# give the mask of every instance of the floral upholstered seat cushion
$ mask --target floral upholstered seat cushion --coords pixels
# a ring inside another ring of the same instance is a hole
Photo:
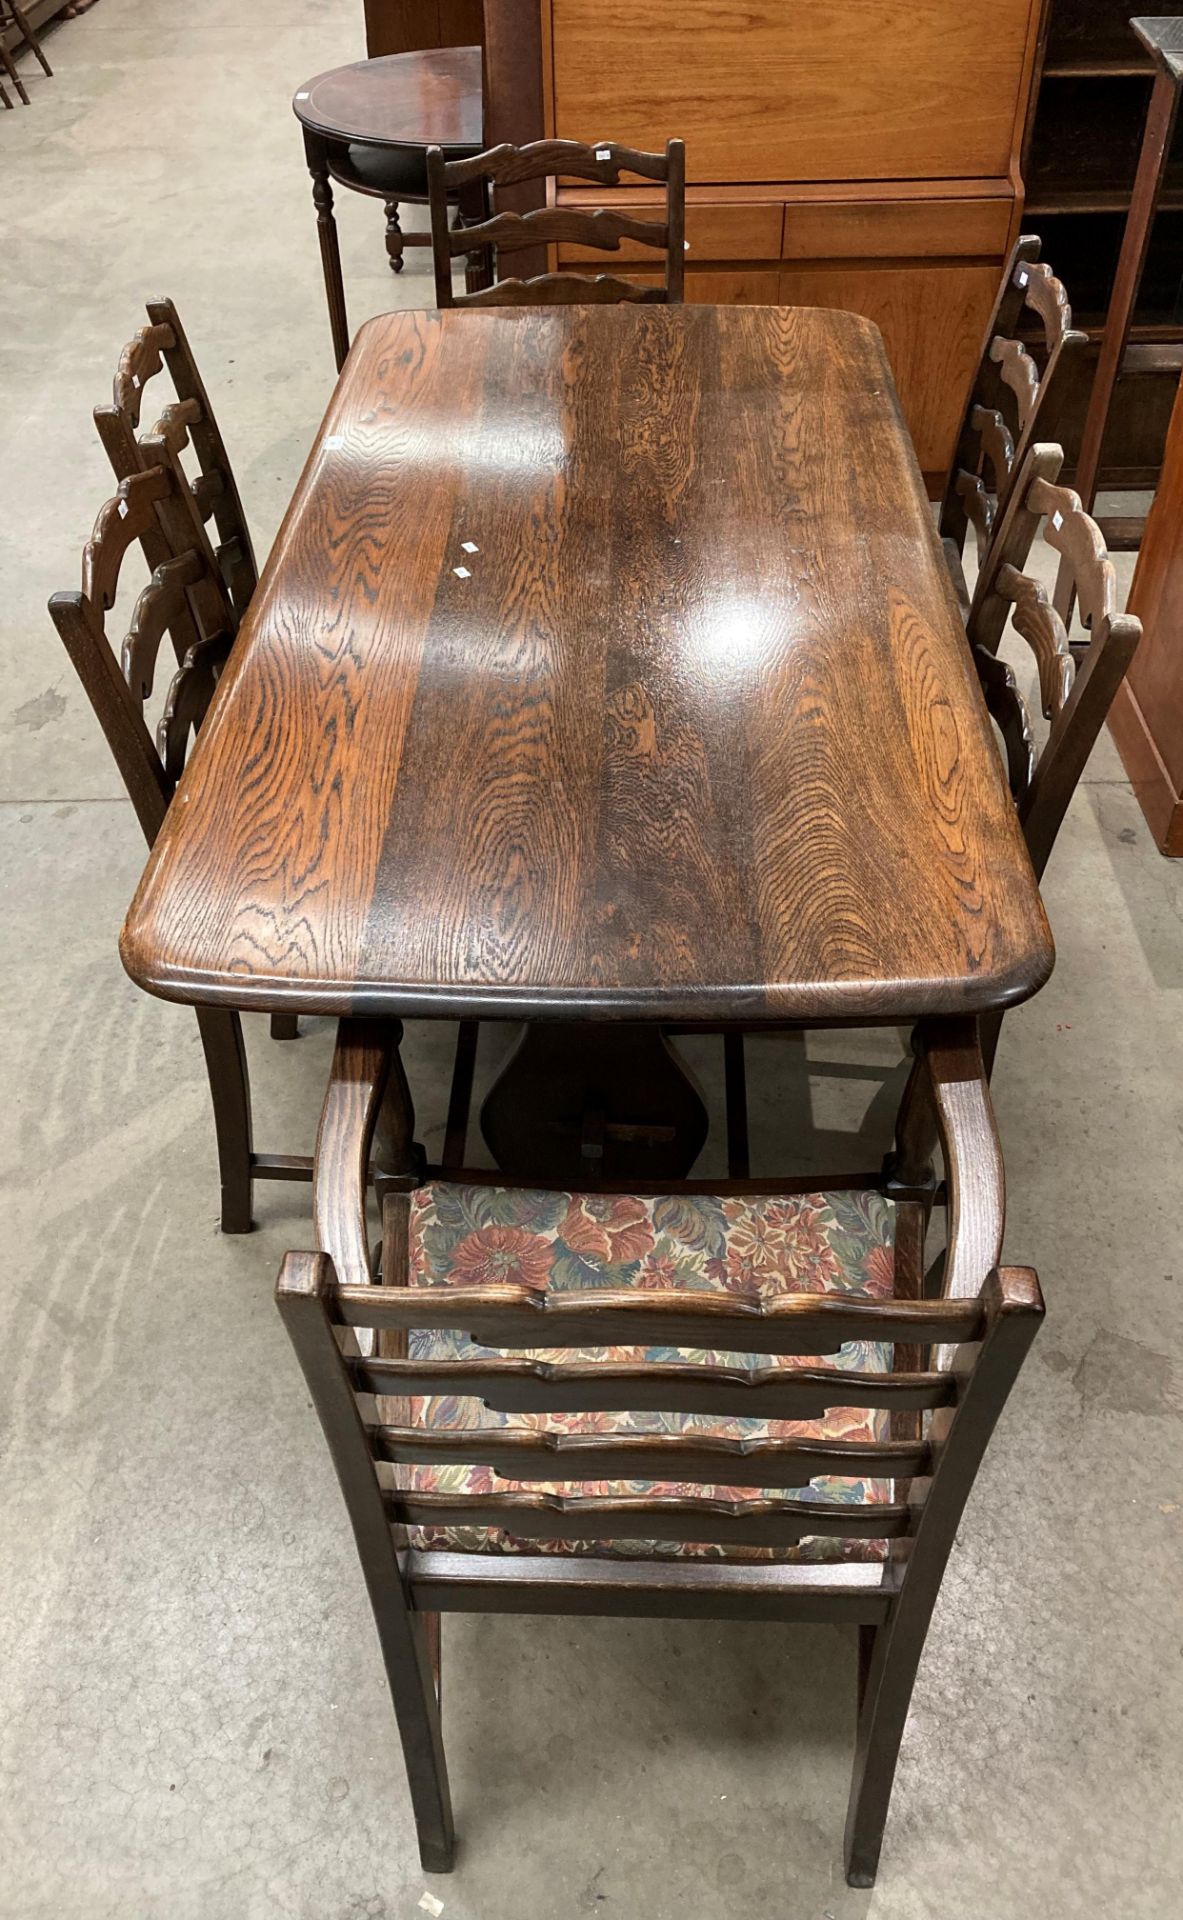
[[[791,1196],[607,1196],[436,1183],[410,1196],[409,1279],[416,1286],[512,1284],[553,1291],[612,1287],[841,1294],[879,1300],[893,1293],[895,1207],[878,1193],[822,1192]],[[874,1410],[843,1408],[836,1388],[836,1403],[821,1420],[785,1421],[654,1412],[600,1412],[562,1415],[494,1412],[474,1397],[438,1396],[400,1403],[400,1417],[433,1428],[612,1434],[701,1434],[732,1438],[876,1440],[887,1437],[887,1416]],[[477,1527],[454,1530],[413,1528],[412,1544],[450,1549],[788,1560],[882,1559],[883,1541],[813,1536],[792,1547],[729,1549],[713,1544],[591,1540],[578,1542],[517,1539],[503,1530]],[[539,1350],[524,1357],[545,1361],[642,1361],[749,1367],[826,1365],[841,1371],[888,1371],[892,1348],[854,1340],[826,1359],[692,1351],[667,1347]],[[821,1478],[790,1494],[755,1489],[653,1482],[565,1482],[547,1489],[562,1494],[685,1496],[731,1501],[759,1499],[887,1502],[893,1495],[890,1481]],[[539,1491],[538,1483],[506,1479],[485,1466],[452,1464],[395,1468],[396,1485],[409,1490],[468,1494]],[[411,1358],[438,1360],[470,1358],[489,1352],[461,1332],[417,1330],[408,1337]]]

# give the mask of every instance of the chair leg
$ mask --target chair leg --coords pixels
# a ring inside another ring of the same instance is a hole
[[[299,1020],[297,1015],[273,1014],[270,1017],[270,1037],[275,1041],[291,1041],[299,1037]]]
[[[52,77],[52,70],[43,51],[39,40],[30,23],[23,7],[14,0],[10,0],[9,10],[14,17],[26,42],[30,47],[46,75]]]
[[[877,1628],[860,1628],[859,1665],[860,1704],[855,1762],[844,1842],[845,1874],[849,1886],[868,1889],[874,1885],[901,1741],[928,1623],[927,1616],[917,1622],[914,1609],[900,1632],[898,1619]]]
[[[391,271],[397,274],[403,270],[404,262],[404,240],[400,224],[397,199],[385,202],[386,222],[385,244]]]
[[[0,37],[0,61],[13,84],[20,100],[26,106],[30,104],[29,97],[9,50]]]
[[[252,1130],[248,1069],[239,1015],[224,1009],[196,1008],[213,1104],[221,1185],[221,1228],[224,1233],[246,1233],[252,1229]]]
[[[6,110],[13,110],[13,102],[2,84],[0,84],[0,103]]]
[[[325,143],[305,129],[306,157],[313,184],[313,199],[316,212],[324,281],[337,371],[341,370],[349,350],[349,338],[338,236],[333,210],[333,199]]]

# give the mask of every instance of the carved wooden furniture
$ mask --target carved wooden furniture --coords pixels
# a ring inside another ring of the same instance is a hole
[[[1059,447],[1032,448],[975,587],[967,632],[989,708],[1004,740],[1008,775],[1036,875],[1041,878],[1070,801],[1141,638],[1140,620],[1119,612],[1116,578],[1099,529],[1072,490],[1053,484],[1063,458]],[[1020,570],[1041,521],[1046,542],[1058,553],[1078,599],[1086,634],[1070,643],[1066,628],[1043,586]],[[1034,657],[1038,673],[1039,705],[1050,730],[1037,751],[1028,710],[1011,668],[998,658],[998,647],[1009,620]],[[1002,1015],[996,1010],[981,1023],[987,1073],[992,1067]]]
[[[166,297],[147,302],[149,321],[123,350],[115,372],[111,404],[94,409],[95,423],[117,480],[156,465],[167,466],[176,479],[192,523],[185,535],[186,545],[193,544],[224,581],[228,603],[219,609],[219,619],[235,631],[257,585],[257,568],[250,535],[233,472],[209,399],[174,304]],[[177,397],[165,407],[149,431],[139,431],[147,384],[166,365]],[[150,570],[168,557],[163,533],[154,518],[147,523],[142,544]],[[271,1038],[285,1041],[297,1037],[298,1023],[289,1015],[272,1015]],[[180,457],[191,443],[198,471],[191,480]],[[214,548],[205,529],[212,519],[219,544]]]
[[[47,77],[52,77],[52,70],[42,48],[36,31],[25,8],[14,0],[0,0],[0,63],[8,74],[22,103],[26,105],[30,104],[27,91],[13,59],[9,41],[15,35],[18,42],[23,41],[34,55]],[[12,104],[5,91],[0,88],[5,106]]]
[[[364,0],[367,51],[371,58],[428,48],[479,45],[483,34],[483,11],[481,0]]]
[[[1066,381],[1065,406],[1056,432],[1067,450],[1067,474],[1090,507],[1094,482],[1106,491],[1154,486],[1183,356],[1183,324],[1177,298],[1183,267],[1183,207],[1178,142],[1171,139],[1161,86],[1153,114],[1148,115],[1157,70],[1151,53],[1130,28],[1140,8],[1124,0],[1047,0],[1044,48],[1024,143],[1022,171],[1027,185],[1026,225],[1039,232],[1072,294],[1077,324],[1088,332],[1090,346]],[[1129,509],[1101,521],[1109,548],[1137,546],[1143,521]],[[1139,141],[1148,126],[1154,149],[1151,172],[1161,168],[1153,220],[1139,165]],[[1122,259],[1126,220],[1138,230],[1139,269],[1132,277]],[[1105,422],[1089,400],[1099,383],[1111,392]]]
[[[452,158],[476,153],[482,145],[482,76],[480,47],[469,46],[395,55],[357,63],[316,76],[295,92],[292,107],[304,130],[305,152],[312,180],[331,330],[338,371],[349,349],[349,336],[331,182],[383,199],[387,216],[387,250],[393,270],[400,271],[405,244],[429,244],[429,234],[402,234],[398,212],[399,202],[427,202],[426,150],[436,144]],[[461,217],[479,217],[484,207],[477,192],[461,208]]]
[[[486,0],[486,135],[489,143],[554,137],[588,141],[605,128],[630,146],[654,148],[672,132],[685,140],[687,153],[686,297],[689,302],[750,302],[854,310],[874,320],[883,332],[900,400],[931,492],[939,496],[952,460],[961,414],[1006,259],[1020,230],[1022,186],[1018,157],[1037,45],[1041,0],[1000,0],[986,8],[939,0],[902,10],[895,0],[815,0],[807,7],[763,1],[738,10],[694,0]],[[606,201],[646,217],[654,210],[642,184],[618,189]],[[572,183],[559,190],[562,204],[600,203],[597,191]],[[572,242],[559,247],[557,266],[578,269],[593,264]],[[621,252],[624,269],[644,279],[644,261]]]
[[[390,315],[367,324],[337,389],[221,694],[124,931],[131,975],[164,997],[276,1010],[671,1025],[886,1023],[1008,1004],[1037,989],[1051,964],[1050,940],[875,329],[851,316],[754,308],[613,307]],[[569,1136],[580,1187],[621,1173],[577,1124]],[[624,1117],[648,1122],[642,1085]],[[262,748],[282,723],[283,754]],[[449,1130],[464,1158],[461,1112]]]
[[[427,150],[427,173],[437,307],[619,302],[680,303],[684,276],[685,158],[683,142],[671,138],[662,153],[641,153],[607,140],[588,145],[567,141],[540,141],[521,148],[506,144],[466,159],[447,161],[438,146]],[[641,220],[621,210],[547,206],[524,212],[503,209],[499,190],[557,178],[597,181],[603,187],[618,187],[623,173],[665,186],[662,218]],[[615,274],[543,273],[524,278],[505,271],[506,259],[540,247],[571,243],[592,251],[619,253],[622,241],[665,255],[662,284],[653,287]],[[452,262],[457,253],[489,248],[496,263],[490,286],[458,296],[453,291]],[[449,226],[449,206],[463,191],[481,188],[491,203],[489,217],[456,231]]]
[[[584,1194],[455,1182],[421,1184],[405,1167],[412,1122],[397,1068],[398,1027],[343,1021],[321,1123],[317,1176],[319,1252],[287,1255],[275,1294],[337,1469],[371,1600],[405,1758],[423,1866],[439,1873],[453,1866],[454,1836],[440,1719],[440,1614],[449,1610],[842,1621],[860,1625],[858,1733],[844,1849],[848,1882],[873,1885],[903,1728],[944,1566],[981,1457],[1043,1312],[1035,1274],[1001,1266],[1003,1170],[973,1021],[960,1019],[928,1031],[920,1058],[947,1168],[950,1224],[941,1298],[923,1299],[924,1187],[910,1192],[910,1116],[903,1114],[891,1183],[822,1190],[696,1187],[659,1195]],[[364,1178],[371,1156],[386,1169],[381,1276],[375,1275],[365,1237]]]
[[[1129,611],[1140,617],[1146,631],[1141,646],[1115,698],[1110,728],[1156,844],[1165,855],[1183,856],[1183,391],[1180,387],[1171,421],[1159,485],[1147,522],[1128,599]]]
[[[202,722],[216,682],[229,656],[235,632],[224,583],[207,553],[197,544],[189,505],[171,470],[160,465],[121,478],[118,494],[104,505],[84,553],[81,592],[56,593],[48,603],[51,616],[105,735],[149,846],[159,834],[192,738]],[[221,1183],[221,1224],[224,1232],[249,1231],[254,1178],[309,1179],[310,1161],[254,1152],[246,1058],[237,1011],[200,1007],[197,1014],[213,1103]],[[120,573],[130,545],[141,543],[152,575],[134,605],[127,633],[118,654],[107,632],[107,615],[115,605]],[[158,657],[166,634],[175,657],[154,734],[145,721],[144,708],[160,675]]]
[[[149,321],[124,348],[114,376],[112,404],[94,409],[95,423],[117,480],[157,463],[172,468],[191,513],[196,544],[223,576],[235,615],[241,618],[257,585],[257,569],[250,535],[234,475],[206,390],[173,302],[165,297],[147,302]],[[161,409],[149,434],[140,432],[147,383],[166,365],[177,397]],[[190,481],[180,458],[191,440],[198,471]],[[212,547],[206,529],[212,519],[218,544]],[[146,551],[150,566],[157,564]]]
[[[1065,289],[1046,263],[1039,261],[1040,241],[1025,235],[1016,244],[1003,279],[967,404],[942,502],[938,528],[960,603],[968,614],[969,600],[962,563],[966,536],[973,527],[979,568],[985,563],[998,515],[1005,510],[1011,487],[1031,444],[1053,439],[1056,425],[1055,405],[1087,336],[1072,326],[1072,312]],[[1039,328],[1038,359],[1019,334],[1025,323]]]

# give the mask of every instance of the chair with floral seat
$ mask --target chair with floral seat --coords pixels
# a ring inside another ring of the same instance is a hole
[[[344,1021],[322,1121],[317,1180],[319,1252],[287,1255],[276,1295],[339,1476],[375,1616],[400,1732],[425,1869],[448,1871],[455,1849],[439,1713],[439,1615],[445,1610],[843,1621],[860,1626],[859,1726],[846,1841],[847,1879],[873,1883],[908,1704],[945,1563],[982,1454],[1043,1311],[1034,1273],[998,1266],[1003,1214],[1000,1160],[973,1023],[951,1023],[922,1053],[949,1177],[949,1237],[941,1299],[921,1298],[929,1181],[912,1148],[928,1109],[901,1113],[893,1169],[881,1182],[681,1188],[660,1194],[515,1189],[476,1177],[420,1179],[406,1151],[407,1112],[384,1150],[382,1267],[374,1280],[359,1182],[379,1114],[390,1115],[389,1049],[378,1029]]]

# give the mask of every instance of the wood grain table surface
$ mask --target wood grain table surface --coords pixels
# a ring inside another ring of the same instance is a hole
[[[172,1000],[307,1013],[648,1020],[863,1022],[982,1011],[1024,999],[1049,975],[1053,948],[876,328],[854,315],[822,310],[699,306],[390,313],[359,331],[122,934],[123,963],[141,986]]]

